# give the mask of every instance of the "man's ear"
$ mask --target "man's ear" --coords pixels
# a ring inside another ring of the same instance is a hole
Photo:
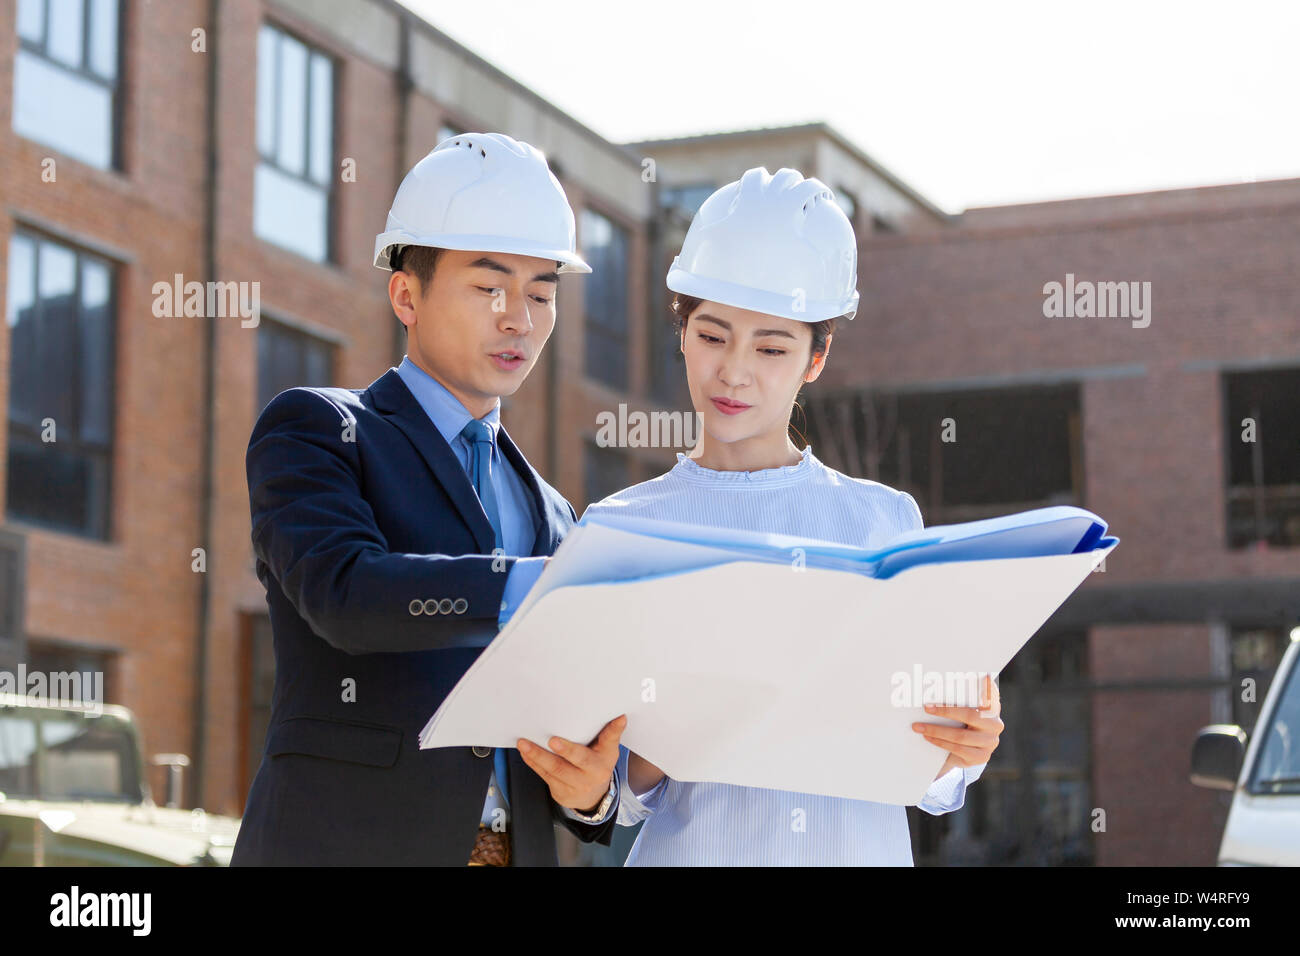
[[[401,271],[394,271],[390,276],[388,287],[390,302],[396,316],[408,329],[416,323],[417,318],[415,306],[421,295],[418,279],[408,273]]]

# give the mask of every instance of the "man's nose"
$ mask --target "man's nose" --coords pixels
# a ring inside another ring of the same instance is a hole
[[[528,302],[526,296],[506,294],[505,299],[506,305],[501,322],[501,329],[511,331],[517,334],[524,334],[531,331],[534,327]]]

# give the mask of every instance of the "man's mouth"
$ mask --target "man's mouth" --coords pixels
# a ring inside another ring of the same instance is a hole
[[[523,353],[517,350],[506,350],[496,353],[491,353],[491,357],[497,366],[505,370],[512,370],[521,366],[525,360]]]

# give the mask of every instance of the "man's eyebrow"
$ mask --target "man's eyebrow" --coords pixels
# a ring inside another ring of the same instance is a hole
[[[488,257],[481,257],[470,264],[469,268],[484,268],[514,276],[514,271],[506,265]],[[536,274],[530,281],[536,281],[558,283],[558,272],[553,271]]]
[[[756,337],[765,336],[780,336],[792,339],[796,338],[792,334],[785,330],[773,329],[759,329],[752,334]],[[730,323],[706,313],[702,313],[693,317],[699,320],[712,322],[729,331],[733,328]]]

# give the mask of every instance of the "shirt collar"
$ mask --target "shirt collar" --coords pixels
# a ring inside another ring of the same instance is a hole
[[[396,370],[443,438],[450,445],[459,437],[461,432],[473,417],[464,406],[442,383],[411,361],[409,356],[405,356]],[[498,437],[500,425],[500,397],[491,410],[479,420],[491,428],[494,445]]]

